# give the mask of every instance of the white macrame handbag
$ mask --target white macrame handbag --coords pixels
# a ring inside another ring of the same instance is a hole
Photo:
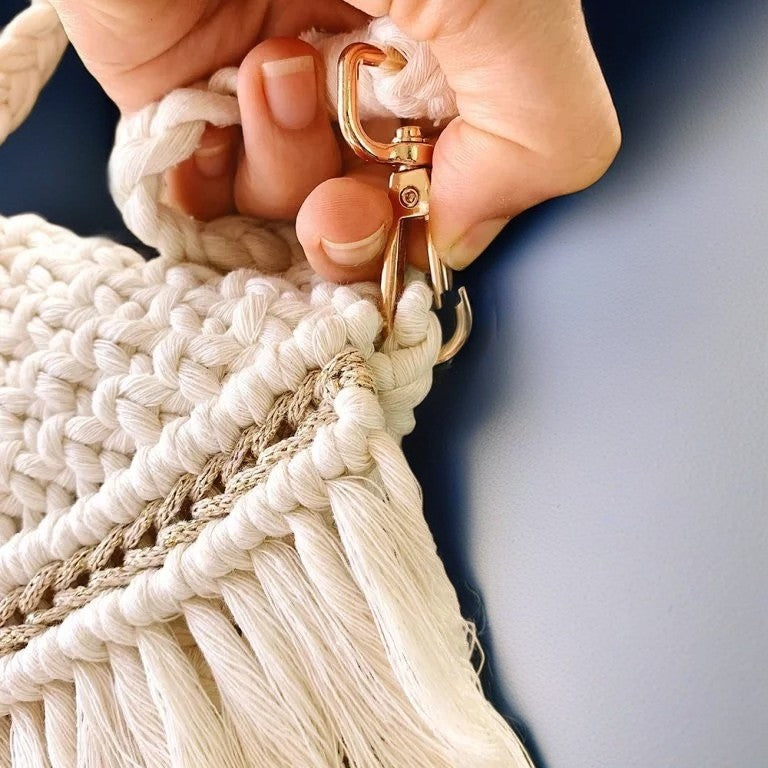
[[[387,343],[381,346],[377,287],[325,283],[310,271],[290,226],[233,217],[202,225],[162,204],[162,173],[193,153],[206,123],[239,123],[233,69],[213,77],[209,91],[179,90],[121,123],[110,167],[112,190],[129,228],[161,255],[148,262],[133,250],[101,238],[83,239],[32,214],[0,220],[0,766],[30,767],[369,768],[523,768],[530,760],[510,727],[484,698],[472,660],[477,649],[474,627],[463,619],[422,514],[420,491],[398,444],[413,427],[413,407],[427,394],[442,338],[428,286],[418,277],[407,281]],[[67,44],[56,15],[46,3],[36,2],[3,31],[0,41],[0,140],[21,123]],[[439,118],[455,108],[424,48],[398,37],[398,47],[422,69],[369,74],[360,88],[366,113],[391,109]],[[398,33],[386,19],[346,38],[311,37],[331,62],[350,38],[392,43]],[[430,66],[434,76],[415,100],[412,86]]]

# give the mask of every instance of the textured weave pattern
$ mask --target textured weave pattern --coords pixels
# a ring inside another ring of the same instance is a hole
[[[97,544],[117,523],[129,523],[146,503],[165,497],[182,474],[199,472],[212,454],[231,450],[242,429],[265,418],[276,398],[298,385],[312,369],[324,366],[349,343],[362,352],[377,370],[382,401],[393,433],[400,436],[412,428],[412,408],[427,391],[439,337],[425,287],[414,285],[404,301],[413,308],[410,318],[403,312],[401,350],[393,355],[373,351],[380,325],[373,286],[339,287],[316,280],[286,229],[282,249],[295,252],[296,264],[279,278],[244,269],[224,275],[203,265],[180,265],[161,259],[146,263],[137,253],[100,239],[82,240],[33,216],[0,219],[0,343],[4,368],[0,400],[1,506],[7,538],[21,530],[0,549],[0,583],[8,590],[22,585],[52,560],[69,558],[80,546]]]
[[[282,460],[289,459],[310,445],[319,427],[334,420],[333,399],[343,386],[358,386],[373,391],[374,387],[370,373],[358,352],[353,350],[337,355],[324,369],[311,371],[297,388],[278,397],[263,423],[245,429],[231,452],[215,454],[197,474],[187,473],[180,477],[165,498],[148,503],[132,522],[114,527],[98,544],[82,548],[65,560],[50,563],[37,572],[26,585],[18,587],[0,600],[0,654],[24,647],[30,639],[50,626],[60,623],[73,609],[81,607],[106,590],[125,586],[140,572],[161,566],[170,550],[177,544],[193,542],[207,523],[228,513],[238,498],[266,478],[271,469]]]
[[[399,439],[413,428],[413,409],[428,392],[441,338],[430,290],[418,275],[408,279],[390,334],[382,341],[377,287],[330,285],[311,273],[290,223],[267,223],[236,217],[198,223],[163,204],[163,172],[192,153],[207,122],[226,126],[240,121],[233,89],[235,69],[214,75],[207,91],[182,89],[121,122],[110,167],[112,191],[127,223],[160,256],[150,261],[104,238],[82,239],[33,215],[0,219],[0,765],[15,768],[406,768],[524,768],[530,760],[512,730],[483,697],[474,663],[478,649],[473,625],[464,620],[423,518],[420,490],[400,450]],[[61,33],[42,3],[0,39],[0,83],[12,83],[12,100],[0,103],[0,128],[11,129],[36,96],[13,90],[26,79],[34,91],[52,67]],[[438,82],[423,46],[403,40],[385,19],[361,37],[387,35]],[[30,74],[8,57],[22,39],[41,57]],[[430,115],[451,106],[434,88],[424,87],[419,98]],[[380,92],[397,102],[398,90],[377,84],[365,98],[374,106]],[[343,41],[316,38],[330,58]]]

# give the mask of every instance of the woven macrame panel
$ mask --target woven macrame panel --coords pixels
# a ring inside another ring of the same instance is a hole
[[[426,395],[441,338],[427,286],[417,279],[406,287],[394,332],[382,347],[375,286],[343,287],[322,282],[312,274],[287,229],[281,246],[293,264],[278,276],[250,268],[227,272],[162,257],[152,261],[103,239],[81,239],[34,216],[0,219],[0,342],[4,372],[0,396],[0,478],[5,542],[0,548],[0,704],[11,764],[21,766],[18,750],[72,766],[86,752],[97,765],[366,765],[405,766],[418,754],[422,766],[459,766],[472,757],[500,766],[519,749],[512,733],[483,698],[472,663],[475,645],[472,627],[463,620],[422,516],[420,492],[397,443],[413,427],[413,407]]]
[[[310,450],[319,429],[339,421],[332,407],[335,397],[343,387],[357,387],[374,392],[372,375],[359,353],[351,349],[337,355],[323,368],[310,371],[296,388],[277,397],[263,422],[244,429],[231,451],[214,454],[198,473],[186,473],[177,480],[166,497],[148,503],[131,522],[117,525],[97,544],[80,548],[68,558],[46,564],[27,583],[16,588],[0,600],[0,655],[18,650],[49,627],[58,625],[73,611],[84,606],[104,592],[126,586],[139,574],[161,568],[173,547],[194,542],[208,523],[226,516],[237,501],[256,486],[267,481],[270,471],[282,461],[292,459],[301,451]]]
[[[406,768],[519,768],[531,764],[516,735],[483,696],[475,665],[480,656],[473,625],[464,620],[423,517],[421,491],[400,450],[400,439],[413,428],[413,408],[427,395],[442,338],[424,277],[409,275],[390,334],[384,340],[376,285],[331,285],[311,273],[291,225],[231,217],[202,224],[163,203],[163,172],[192,154],[206,124],[238,124],[234,69],[214,74],[208,89],[179,90],[121,122],[110,166],[112,192],[131,230],[160,254],[149,262],[130,249],[103,238],[83,239],[34,215],[0,218],[0,765],[15,768],[246,768]],[[23,119],[65,43],[55,13],[41,0],[0,35],[0,140]],[[418,62],[402,77],[384,73],[363,100],[376,115],[383,97],[397,110],[438,117],[454,107],[426,46],[405,40],[386,18],[360,34],[393,44]],[[404,99],[401,86],[420,72],[432,78],[417,100]],[[313,41],[332,58],[347,40],[314,35]]]

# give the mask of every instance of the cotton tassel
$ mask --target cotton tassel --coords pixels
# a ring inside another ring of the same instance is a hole
[[[282,541],[270,541],[259,546],[252,554],[256,578],[262,588],[274,622],[279,626],[280,636],[284,639],[280,654],[291,661],[299,688],[322,713],[325,735],[334,739],[337,754],[346,756],[348,762],[337,764],[357,767],[377,765],[370,747],[361,736],[359,724],[354,724],[343,694],[329,682],[329,676],[336,677],[329,668],[337,664],[332,652],[322,648],[322,641],[318,636],[321,630],[316,608],[312,604],[312,599],[305,594],[300,581],[301,575],[287,562],[293,547]],[[245,626],[240,625],[257,655],[267,650],[258,642],[251,639]],[[237,608],[232,607],[235,620],[241,624]],[[358,757],[367,751],[369,757]]]
[[[253,574],[243,571],[233,573],[220,581],[222,595],[244,637],[264,671],[270,689],[280,702],[279,707],[284,720],[284,728],[309,757],[308,766],[340,768],[344,765],[339,737],[328,717],[325,705],[307,680],[303,661],[299,656],[293,643],[271,607],[262,587]]]
[[[343,551],[337,537],[331,533],[327,524],[319,515],[305,512],[286,515],[286,521],[293,532],[296,549],[305,570],[329,608],[334,610],[335,620],[340,622],[360,646],[380,649],[384,666],[391,671],[381,640],[367,604],[359,588],[353,580],[343,556]]]
[[[353,575],[368,600],[396,675],[424,723],[455,750],[459,766],[472,765],[488,768],[514,768],[532,765],[529,756],[507,725],[484,698],[470,658],[473,649],[467,624],[453,618],[459,616],[456,596],[449,584],[422,513],[420,490],[398,448],[387,434],[369,434],[369,449],[376,464],[386,498],[377,484],[363,478],[343,478],[326,483],[332,511]]]
[[[77,715],[74,685],[60,682],[55,682],[46,686],[43,693],[45,729],[48,757],[52,768],[75,768],[77,759],[76,752]]]
[[[194,671],[198,683],[212,704],[214,709],[221,717],[227,728],[229,727],[228,713],[222,712],[220,693],[209,665],[198,646],[186,623],[182,617],[178,617],[167,624]]]
[[[77,716],[77,768],[112,768],[119,765],[128,768],[143,768],[144,764],[118,708],[110,670],[106,664],[89,662],[73,662],[73,673],[76,694]]]
[[[395,677],[368,606],[344,559],[340,542],[318,515],[309,513],[289,514],[287,520],[294,534],[296,548],[307,575],[317,589],[317,598],[321,603],[329,635],[336,638],[335,651],[345,668],[356,678],[354,686],[387,733],[386,741],[392,746],[399,745],[400,752],[394,759],[396,765],[408,764],[413,754],[420,754],[420,766],[452,766],[456,764],[451,758],[450,752],[420,720]]]
[[[162,721],[152,699],[138,652],[134,647],[116,644],[109,644],[108,649],[114,680],[116,700],[134,740],[147,768],[168,768],[170,760]]]
[[[321,621],[311,596],[303,589],[302,576],[290,557],[296,553],[290,545],[282,541],[268,541],[252,553],[255,574],[263,588],[273,610],[293,648],[292,652],[298,659],[305,683],[319,699],[333,731],[343,748],[347,764],[353,768],[372,768],[379,764],[372,743],[363,735],[369,728],[363,723],[364,713],[359,711],[353,711],[334,668],[336,664],[332,649],[323,648]]]
[[[296,766],[325,768],[325,763],[318,762],[318,755],[306,751],[289,730],[279,699],[267,684],[264,674],[252,652],[220,609],[207,600],[196,599],[185,603],[184,610],[188,625],[212,672],[220,693],[223,709],[228,712],[239,735],[243,749],[250,766],[269,768],[292,768]]]
[[[136,631],[137,646],[144,667],[151,697],[163,720],[170,757],[170,765],[174,768],[246,768],[247,764],[235,734],[225,724],[201,685],[199,678],[183,649],[169,628],[159,625],[149,626]]]
[[[419,731],[412,728],[409,722],[408,701],[401,696],[393,702],[374,675],[366,658],[366,650],[356,644],[323,608],[319,596],[303,569],[295,548],[284,541],[269,541],[252,552],[254,570],[277,614],[285,625],[305,663],[305,672],[308,682],[317,690],[341,736],[349,766],[356,768],[398,767],[409,764],[415,753],[419,755],[419,765],[431,768],[444,768],[448,765],[437,746],[428,739],[419,737]]]
[[[0,768],[11,768],[10,737],[11,722],[8,716],[0,718]]]
[[[11,712],[10,744],[11,762],[13,768],[51,768],[46,752],[44,729],[44,715],[42,702],[25,702],[14,705],[10,708]]]

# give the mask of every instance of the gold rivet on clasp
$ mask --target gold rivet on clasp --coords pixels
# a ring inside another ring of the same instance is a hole
[[[418,190],[414,186],[410,186],[403,189],[400,193],[400,202],[405,208],[410,209],[416,206],[420,199]]]

